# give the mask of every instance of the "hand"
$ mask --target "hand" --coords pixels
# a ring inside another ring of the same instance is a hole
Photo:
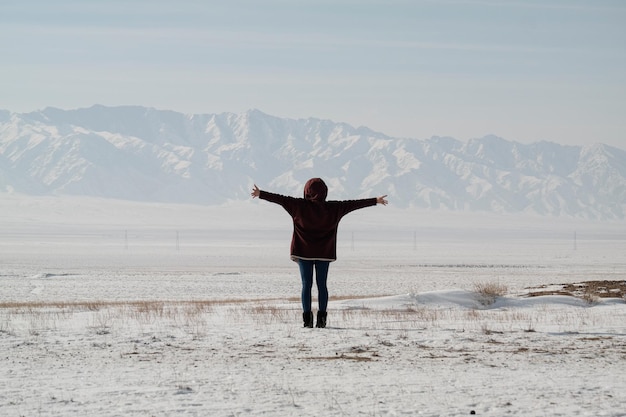
[[[384,196],[377,197],[376,200],[377,204],[387,205],[388,203],[388,202],[385,198],[388,196],[386,195],[382,195]]]
[[[251,194],[252,198],[255,198],[260,196],[260,191],[261,191],[255,183],[254,186],[253,190]]]

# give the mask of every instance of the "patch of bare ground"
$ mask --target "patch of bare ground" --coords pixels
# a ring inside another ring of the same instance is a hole
[[[572,296],[586,300],[590,300],[602,298],[619,298],[626,299],[626,280],[613,281],[605,280],[599,280],[595,281],[588,281],[576,283],[546,285],[533,288],[527,288],[529,291],[527,296],[532,297],[548,295],[559,295]]]
[[[361,362],[366,362],[376,360],[379,356],[378,352],[367,347],[355,346],[351,347],[347,353],[341,352],[336,352],[334,356],[320,356],[310,357],[304,358],[310,360],[345,360]]]

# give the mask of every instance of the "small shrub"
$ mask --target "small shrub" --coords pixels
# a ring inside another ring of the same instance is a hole
[[[587,290],[581,295],[581,299],[587,303],[589,305],[593,305],[597,304],[600,300],[600,298],[598,295],[591,291]]]
[[[506,295],[508,288],[504,285],[497,282],[486,282],[482,283],[478,283],[474,284],[474,290],[478,295],[478,300],[482,305],[487,306],[493,304],[497,298]]]

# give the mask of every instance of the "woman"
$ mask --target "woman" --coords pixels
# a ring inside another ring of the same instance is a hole
[[[281,205],[289,213],[293,220],[293,233],[291,245],[291,259],[298,262],[302,281],[302,302],[304,327],[313,327],[313,315],[311,307],[311,293],[314,269],[319,298],[318,302],[317,327],[322,328],[326,327],[328,294],[326,282],[330,262],[336,261],[336,248],[338,224],[343,216],[355,210],[379,204],[387,205],[386,195],[375,198],[339,201],[326,201],[328,189],[323,180],[319,178],[311,178],[304,187],[304,198],[295,198],[260,190],[255,183],[251,196]]]

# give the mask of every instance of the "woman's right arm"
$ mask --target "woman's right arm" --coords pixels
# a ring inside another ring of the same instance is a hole
[[[251,194],[252,198],[259,198],[266,201],[280,205],[288,212],[291,214],[298,199],[291,197],[269,192],[267,191],[260,190],[255,183]]]

